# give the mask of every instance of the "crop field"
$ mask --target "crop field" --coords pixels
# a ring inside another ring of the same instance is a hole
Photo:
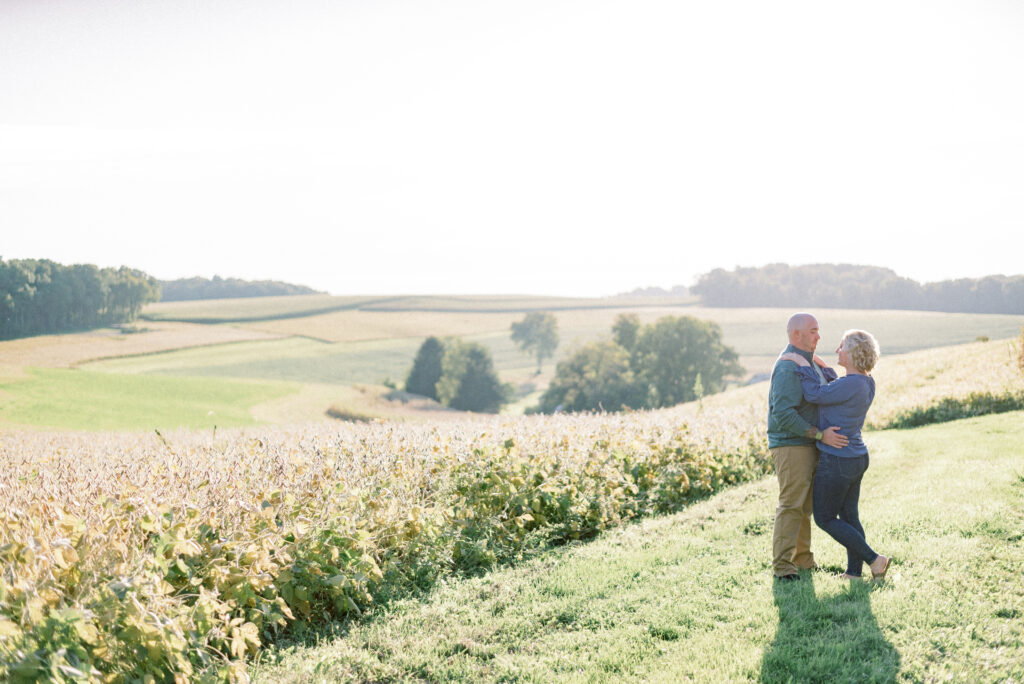
[[[652,299],[639,297],[575,298],[510,295],[422,296],[357,296],[302,295],[294,296],[241,298],[237,299],[160,302],[148,305],[141,314],[144,319],[198,322],[248,322],[318,315],[343,310],[377,311],[384,312],[399,311],[503,313],[541,310],[590,309],[652,306]],[[654,305],[676,306],[695,302],[695,297],[667,297],[653,300]]]
[[[329,407],[336,404],[350,412],[366,416],[414,418],[418,413],[405,402],[382,399],[388,384],[401,386],[424,337],[454,335],[486,345],[503,380],[516,387],[516,397],[506,411],[520,413],[534,404],[554,373],[556,364],[581,344],[607,337],[617,315],[634,312],[645,324],[667,315],[687,315],[716,322],[722,327],[725,342],[737,349],[747,373],[743,381],[765,377],[785,339],[781,329],[791,311],[782,309],[714,309],[695,306],[683,299],[570,299],[531,297],[337,297],[314,295],[160,304],[146,310],[155,317],[234,322],[201,324],[167,320],[140,321],[134,328],[0,342],[0,382],[22,381],[16,394],[39,392],[29,386],[41,382],[28,368],[77,368],[88,371],[138,376],[167,376],[225,383],[225,396],[232,395],[231,384],[239,380],[273,385],[284,394],[252,406],[247,400],[236,405],[236,417],[248,412],[252,420],[320,421]],[[818,310],[823,337],[819,350],[826,359],[835,360],[830,351],[844,330],[859,326],[874,332],[882,344],[884,360],[915,350],[967,343],[983,336],[996,340],[1014,337],[1020,329],[1020,317],[897,311]],[[558,321],[561,342],[554,358],[546,361],[540,374],[535,374],[535,361],[512,344],[509,327],[526,309],[550,308]],[[79,428],[87,424],[61,411],[47,419],[43,404],[30,410],[0,412],[0,424]],[[178,411],[169,423],[160,416],[117,423],[116,415],[127,415],[111,406],[96,429],[176,424],[183,415],[207,415],[199,394],[190,412]]]
[[[209,323],[248,321],[315,315],[326,312],[354,308],[380,298],[372,297],[341,297],[323,294],[204,300],[153,303],[146,306],[140,316],[143,321],[179,321]]]
[[[83,365],[84,369],[118,373],[256,379],[346,385],[364,383],[381,384],[387,377],[404,379],[421,340],[395,339],[342,343],[326,343],[302,337],[291,337],[263,342],[248,342],[212,347],[179,350],[133,358],[112,359]]]
[[[129,433],[0,432],[0,497],[6,504],[0,511],[0,662],[13,677],[93,680],[141,677],[245,680],[245,659],[299,626],[357,618],[378,604],[426,590],[450,573],[473,573],[529,557],[552,545],[590,537],[636,518],[677,511],[720,490],[771,472],[763,430],[764,405],[749,401],[757,387],[746,387],[674,409],[616,414],[536,416],[461,416],[453,420],[332,424]],[[883,415],[904,400],[899,388],[916,380],[912,401],[927,401],[936,393],[962,390],[967,379],[979,386],[1020,387],[1008,342],[988,342],[886,358],[878,370],[879,396],[874,410]],[[70,375],[101,383],[140,377],[53,369],[41,379],[56,383],[45,396],[67,390]],[[192,382],[188,378],[143,377],[142,381]],[[170,385],[150,393],[170,397],[175,389]],[[182,384],[181,393],[202,391]]]
[[[442,297],[395,298],[385,310],[383,304],[374,304],[332,313],[236,323],[242,327],[281,336],[304,336],[327,342],[343,342],[404,339],[409,341],[408,368],[418,345],[424,337],[457,335],[483,342],[492,350],[498,368],[505,370],[530,367],[529,359],[515,348],[509,338],[509,326],[530,306],[540,311],[545,302],[558,321],[561,342],[551,366],[577,345],[608,336],[615,318],[622,313],[636,313],[645,324],[664,316],[691,316],[721,325],[725,342],[736,349],[749,373],[767,373],[779,349],[785,344],[784,325],[792,310],[761,308],[746,309],[679,306],[678,300],[644,300],[624,306],[619,299],[546,301],[542,298],[462,298],[454,302]],[[990,314],[950,314],[933,312],[825,309],[816,312],[822,331],[821,349],[828,354],[846,329],[861,328],[871,331],[881,341],[885,354],[899,354],[919,349],[969,343],[982,336],[992,339],[1005,339],[1019,334],[1021,319],[1017,316]],[[392,368],[379,368],[376,381],[384,377],[395,377]],[[359,366],[372,370],[374,359],[363,357]],[[365,377],[352,382],[369,382]]]
[[[420,342],[429,335],[480,337],[497,355],[503,351],[497,338],[508,337],[510,322],[521,319],[523,310],[550,310],[558,321],[561,342],[554,361],[566,354],[573,346],[608,336],[615,318],[622,313],[636,313],[645,324],[667,315],[678,316],[686,315],[720,324],[725,342],[736,349],[750,373],[766,373],[779,348],[784,347],[784,324],[792,310],[765,308],[705,308],[675,299],[625,301],[621,299],[548,301],[544,298],[487,298],[397,297],[386,304],[378,302],[355,305],[339,311],[311,316],[291,315],[236,323],[241,327],[282,336],[305,336],[328,342],[343,342],[409,338]],[[847,328],[865,328],[877,336],[887,354],[899,354],[918,349],[967,343],[983,336],[993,339],[1009,338],[1020,333],[1021,317],[995,314],[955,314],[909,311],[827,309],[816,311],[823,335],[822,349],[829,353]],[[229,305],[256,306],[237,299],[208,303],[211,318],[229,319]],[[499,367],[510,367],[511,360]]]
[[[508,326],[522,314],[430,311],[388,312],[352,310],[310,317],[238,324],[259,333],[283,336],[277,339],[185,349],[135,357],[110,359],[82,365],[84,369],[107,372],[257,380],[346,387],[403,383],[419,345],[426,336],[456,334],[487,346],[503,379],[520,389],[519,399],[509,410],[521,411],[536,403],[539,392],[553,375],[557,360],[566,356],[574,346],[608,336],[614,319],[623,312],[634,312],[646,323],[666,315],[690,315],[721,324],[725,341],[737,350],[749,376],[766,376],[785,339],[780,329],[790,312],[780,309],[710,309],[691,307],[635,309],[616,308],[555,311],[562,341],[554,359],[546,362],[541,375],[534,375],[535,363],[511,342]],[[824,310],[818,313],[823,333],[822,356],[835,362],[831,351],[844,330],[853,327],[864,327],[879,336],[885,360],[915,350],[973,342],[977,337],[1008,338],[1020,332],[1018,316],[943,314],[920,312]],[[390,415],[394,411],[386,406],[365,410],[372,415]],[[310,411],[305,420],[320,419],[326,406]],[[298,397],[295,409],[285,413],[298,415],[298,404],[309,405]]]
[[[522,319],[522,314],[506,312],[497,313],[413,311],[400,313],[360,310],[348,310],[295,319],[278,319],[253,323],[239,324],[248,329],[280,335],[299,335],[326,342],[347,342],[409,338],[421,340],[426,336],[423,331],[435,331],[438,336],[458,336],[462,337],[495,332],[507,333],[513,321]]]
[[[676,508],[729,484],[765,474],[764,444],[745,416],[707,416],[700,426],[676,425],[668,414],[649,413],[614,416],[484,417],[450,423],[312,427],[297,432],[271,429],[133,434],[0,433],[0,493],[6,504],[0,515],[0,609],[0,661],[16,678],[81,673],[83,678],[154,676],[186,681],[207,667],[219,678],[242,679],[243,658],[295,622],[356,615],[395,591],[412,591],[454,568],[484,568],[515,557],[543,540],[582,538],[637,515]]]
[[[89,361],[97,359],[143,355],[184,348],[210,346],[242,341],[257,341],[274,339],[279,336],[269,333],[226,326],[201,325],[172,322],[149,323],[142,322],[126,330],[104,329],[81,333],[38,336],[12,340],[0,341],[0,367],[35,366],[57,368],[72,368]]]
[[[306,337],[325,342],[378,342],[393,349],[404,346],[408,357],[400,370],[390,364],[390,354],[378,359],[373,356],[374,345],[324,346],[311,343],[302,348],[312,357],[356,356],[364,374],[350,382],[378,382],[383,378],[405,374],[420,343],[426,336],[460,335],[483,343],[491,349],[497,368],[504,370],[531,367],[531,360],[514,346],[509,337],[509,325],[522,314],[508,312],[496,313],[409,311],[376,312],[368,311],[347,311],[308,317],[291,318],[238,325],[278,336]],[[784,324],[791,311],[780,309],[716,309],[691,307],[603,308],[555,311],[561,342],[555,360],[567,354],[575,345],[610,336],[611,325],[620,313],[635,312],[645,324],[667,315],[687,315],[716,322],[722,327],[725,342],[737,350],[750,373],[766,373],[784,342]],[[817,312],[823,335],[821,349],[826,357],[845,330],[856,326],[872,331],[881,342],[884,354],[899,354],[919,349],[967,343],[983,336],[993,339],[1005,339],[1019,334],[1021,318],[1005,315],[948,314],[921,312],[858,310],[825,310]],[[192,353],[175,357],[182,365],[197,368],[209,365],[204,350],[197,350],[194,363],[188,358]],[[291,345],[284,356],[275,344],[266,344],[266,358],[299,358]],[[248,363],[258,346],[238,347],[242,358]],[[141,359],[137,368],[152,368],[149,359]],[[129,371],[134,364],[129,361],[116,367]],[[289,379],[300,380],[303,376],[301,370]],[[163,367],[175,365],[169,362],[158,364]],[[333,372],[331,382],[341,374]]]

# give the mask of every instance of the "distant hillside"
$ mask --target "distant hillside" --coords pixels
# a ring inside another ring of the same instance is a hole
[[[616,296],[643,297],[684,297],[690,294],[689,289],[685,286],[681,285],[677,285],[669,289],[654,286],[637,288],[629,292],[623,293]]]
[[[223,279],[215,275],[212,280],[198,277],[168,281],[160,281],[162,295],[160,301],[189,301],[198,300],[317,294],[324,294],[309,287],[277,281],[247,281],[233,278]]]
[[[923,284],[898,275],[888,268],[845,264],[820,264],[797,266],[772,264],[758,268],[738,268],[733,271],[717,269],[701,276],[689,292],[700,297],[702,305],[712,307],[799,307],[918,310],[959,313],[1024,314],[1024,275],[1009,276],[995,275],[977,279],[958,279]]]

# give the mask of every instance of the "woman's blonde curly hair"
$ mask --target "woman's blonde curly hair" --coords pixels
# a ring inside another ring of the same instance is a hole
[[[865,373],[870,372],[876,364],[880,355],[880,348],[875,338],[869,332],[862,330],[853,329],[845,332],[840,346],[850,354],[850,360],[858,371]]]

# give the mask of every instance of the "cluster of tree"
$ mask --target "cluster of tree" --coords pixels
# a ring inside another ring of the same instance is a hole
[[[312,294],[319,294],[320,292],[309,287],[277,281],[248,281],[232,278],[224,279],[215,275],[212,279],[197,277],[160,282],[162,293],[161,301],[184,301],[213,299]]]
[[[540,412],[639,409],[666,407],[697,399],[704,395],[724,390],[727,379],[743,373],[736,351],[722,343],[722,333],[718,324],[689,317],[663,317],[653,324],[642,326],[636,314],[622,314],[614,322],[611,340],[594,342],[578,348],[569,358],[558,363],[555,377],[542,397],[539,408]]]
[[[157,281],[144,272],[126,267],[101,269],[91,264],[63,265],[52,261],[30,259],[5,261],[0,257],[0,338],[4,339],[87,329],[128,322],[135,319],[144,305],[159,300],[160,289]]]
[[[841,264],[824,264],[797,266],[771,264],[760,268],[738,268],[733,271],[717,269],[701,276],[691,290],[707,306],[740,307],[770,306],[924,310],[948,312],[1024,314],[1024,275],[1010,276],[995,275],[977,279],[958,279],[922,284],[901,276],[887,268]]]
[[[511,386],[500,382],[488,349],[479,343],[464,341],[454,337],[443,340],[433,336],[427,338],[418,351],[406,382],[406,391],[431,398],[450,408],[477,412],[496,413],[510,400],[513,390]]]

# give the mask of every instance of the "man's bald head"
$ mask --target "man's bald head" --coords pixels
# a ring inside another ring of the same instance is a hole
[[[801,312],[791,316],[787,324],[787,333],[790,344],[804,351],[813,353],[820,338],[817,319],[810,314]]]

